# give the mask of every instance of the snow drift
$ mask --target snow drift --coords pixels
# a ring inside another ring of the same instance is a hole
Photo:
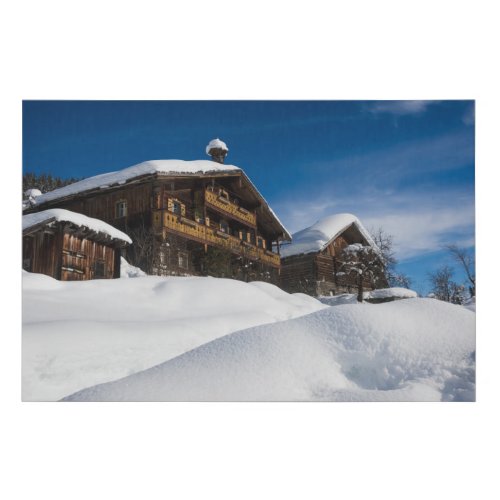
[[[302,317],[232,333],[155,367],[117,381],[91,387],[64,399],[71,401],[472,401],[475,396],[475,314],[465,308],[431,299],[413,298],[379,305],[357,304],[330,307]]]
[[[292,318],[327,307],[309,296],[299,294],[291,295],[272,285],[260,282],[248,283],[226,279],[191,277],[136,277],[128,279],[61,282],[44,275],[23,272],[23,335],[22,384],[23,400],[57,400],[83,388],[120,378],[156,365],[228,333],[258,325]],[[127,265],[122,270],[124,276],[140,276],[142,271]]]

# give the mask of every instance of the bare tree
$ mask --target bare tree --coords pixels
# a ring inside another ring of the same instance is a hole
[[[452,280],[453,275],[453,271],[451,267],[445,265],[430,274],[429,272],[429,280],[432,286],[432,292],[437,299],[442,300],[447,302],[451,302],[453,294],[453,290],[458,286]]]
[[[393,287],[395,286],[399,287],[410,288],[412,279],[403,273],[395,271],[398,263],[393,249],[394,245],[394,241],[393,236],[385,232],[383,228],[379,226],[379,228],[370,230],[372,238],[379,249],[384,268],[384,274],[389,286]]]
[[[475,275],[475,261],[473,255],[467,250],[458,246],[453,244],[454,245],[447,245],[446,248],[456,261],[461,264],[466,274],[468,280],[470,284],[469,288],[470,294],[473,298],[475,295],[476,286]]]
[[[127,250],[127,255],[129,258],[131,264],[143,270],[148,274],[153,274],[155,266],[156,257],[155,252],[155,235],[152,227],[146,225],[144,221],[141,221],[141,223],[133,227],[126,227],[125,232],[129,235],[132,240],[132,244]]]
[[[393,287],[397,287],[410,288],[412,284],[412,279],[407,275],[403,273],[396,273],[392,271],[388,273],[388,278],[389,286]]]
[[[388,269],[395,266],[397,263],[394,253],[393,248],[393,236],[386,233],[382,227],[370,230],[370,232],[373,240],[379,249],[385,268]]]

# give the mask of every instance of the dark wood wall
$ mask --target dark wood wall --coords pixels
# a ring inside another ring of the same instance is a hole
[[[110,279],[116,277],[115,268],[117,261],[114,255],[120,251],[107,245],[69,234],[63,234],[61,274],[61,279],[65,281],[74,280],[105,279]]]
[[[290,256],[281,260],[281,267],[280,282],[283,289],[290,293],[304,293],[312,295],[316,295],[316,254],[308,254],[306,255]]]
[[[23,268],[29,272],[45,274],[54,278],[65,281],[99,279],[107,279],[119,277],[120,265],[120,250],[96,241],[66,233],[60,228],[54,231],[47,232],[42,229],[23,237]]]
[[[105,221],[118,228],[123,230],[127,225],[134,226],[145,217],[149,223],[152,200],[152,182],[147,183],[124,187],[125,188],[112,191],[108,191],[79,199],[60,203],[59,206],[66,209]],[[127,201],[127,215],[124,217],[117,217],[116,206],[119,201]]]
[[[42,230],[28,236],[23,236],[23,269],[35,273],[45,274],[60,280],[60,275],[62,240],[62,235],[57,232],[45,232]]]

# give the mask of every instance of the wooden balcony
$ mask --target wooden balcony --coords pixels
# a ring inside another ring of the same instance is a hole
[[[227,215],[253,227],[256,227],[256,215],[240,206],[233,203],[224,197],[218,196],[217,193],[205,189],[205,201],[207,206],[219,212]]]
[[[200,243],[212,245],[224,248],[236,254],[244,256],[252,260],[258,260],[268,265],[280,268],[280,257],[279,255],[241,240],[235,237],[194,221],[186,219],[180,216],[167,211],[157,210],[153,212],[153,224],[156,229],[165,229],[169,232],[183,236]]]

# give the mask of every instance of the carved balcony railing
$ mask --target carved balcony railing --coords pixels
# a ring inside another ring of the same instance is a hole
[[[256,226],[256,215],[223,197],[214,192],[207,189],[205,192],[205,201],[208,207],[228,215],[245,223],[252,226]]]
[[[169,232],[181,235],[204,244],[209,244],[224,248],[234,253],[247,257],[252,260],[258,260],[274,267],[280,267],[280,257],[279,255],[241,240],[231,235],[167,211],[156,210],[153,214],[153,224],[156,229],[164,228]]]

